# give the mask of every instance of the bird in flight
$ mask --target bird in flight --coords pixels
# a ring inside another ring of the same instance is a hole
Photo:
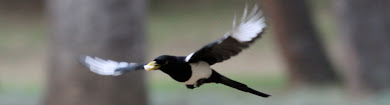
[[[249,13],[246,5],[239,24],[236,25],[236,16],[234,16],[233,25],[233,29],[228,32],[221,38],[186,56],[161,55],[154,59],[152,62],[143,64],[141,63],[136,63],[120,62],[109,60],[104,60],[97,57],[83,56],[80,57],[80,61],[93,72],[102,75],[106,75],[117,76],[127,72],[141,70],[151,71],[155,70],[159,70],[167,74],[173,79],[186,85],[187,88],[192,89],[199,87],[203,84],[208,83],[219,83],[242,91],[247,92],[263,97],[269,97],[270,95],[255,90],[242,83],[230,79],[220,74],[210,67],[210,66],[228,59],[236,55],[253,43],[257,39],[261,37],[266,27],[265,19],[261,11],[256,4]]]

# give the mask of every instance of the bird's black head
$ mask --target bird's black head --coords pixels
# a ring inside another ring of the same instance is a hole
[[[161,55],[154,59],[155,60],[151,62],[144,66],[145,70],[148,71],[155,70],[166,67],[167,66],[172,64],[176,64],[178,61],[177,57],[175,56],[165,55]]]
[[[176,63],[177,61],[177,57],[176,56],[164,55],[160,55],[162,56],[159,56],[153,60],[157,62],[156,63],[161,65],[165,65],[169,63]]]

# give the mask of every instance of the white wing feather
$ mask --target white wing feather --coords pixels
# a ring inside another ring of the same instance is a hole
[[[255,6],[247,17],[247,7],[245,8],[244,13],[241,19],[242,19],[241,22],[238,27],[235,27],[231,32],[231,36],[241,42],[247,42],[252,41],[252,39],[256,37],[259,33],[263,31],[263,30],[266,26],[265,19],[261,11],[258,10],[258,6],[256,4]]]
[[[117,76],[123,74],[120,72],[116,72],[117,69],[129,66],[130,65],[134,63],[132,63],[122,62],[118,62],[110,60],[104,60],[97,57],[93,58],[87,55],[84,62],[89,69],[93,72],[100,75],[108,75]]]

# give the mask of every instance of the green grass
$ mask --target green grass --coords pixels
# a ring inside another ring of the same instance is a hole
[[[155,103],[152,105],[161,105],[178,104],[185,103],[192,104],[196,104],[208,102],[207,100],[213,100],[220,101],[231,98],[231,99],[238,98],[235,103],[246,103],[242,101],[246,100],[250,102],[257,102],[258,100],[256,96],[250,95],[220,84],[206,84],[201,87],[191,90],[187,89],[184,85],[173,80],[169,77],[162,74],[157,74],[161,76],[155,77],[150,77],[148,81],[148,90],[151,103]],[[5,83],[1,84],[0,93],[0,105],[14,104],[23,99],[33,103],[27,104],[22,102],[19,104],[26,105],[33,105],[38,104],[44,90],[44,84],[31,82],[18,83],[14,82]],[[270,76],[248,75],[231,75],[230,73],[229,77],[236,80],[246,84],[251,87],[265,92],[281,94],[277,91],[282,88],[285,83],[284,79],[279,76]],[[220,103],[228,103],[226,102],[211,102],[213,103],[223,105]],[[177,98],[182,98],[182,100],[177,100]],[[208,96],[208,99],[203,98]]]
[[[0,87],[0,105],[38,105],[39,102],[43,93],[43,85],[38,83],[32,82],[27,82],[21,83],[11,82],[7,81],[9,82],[1,82]]]

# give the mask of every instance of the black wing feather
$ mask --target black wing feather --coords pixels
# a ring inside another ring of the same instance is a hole
[[[194,53],[188,62],[190,63],[193,62],[201,61],[205,61],[209,64],[212,65],[216,63],[221,62],[225,60],[229,59],[233,56],[237,55],[238,54],[244,49],[248,48],[255,40],[261,37],[261,34],[264,32],[260,32],[257,37],[253,38],[253,40],[248,42],[240,42],[229,35],[227,38],[223,38],[207,45],[202,48]]]
[[[256,39],[260,38],[266,25],[264,22],[265,20],[260,11],[257,10],[257,6],[255,6],[251,13],[249,15],[247,21],[245,21],[246,19],[246,12],[244,12],[244,15],[240,25],[236,28],[234,26],[232,31],[227,33],[224,37],[205,46],[199,50],[187,56],[186,61],[190,63],[194,62],[203,61],[204,61],[211,65],[229,59],[233,56],[237,55],[238,54],[244,49],[249,47]],[[235,21],[232,23],[235,24]]]
[[[121,72],[122,73],[134,71],[139,70],[144,70],[144,65],[146,64],[132,64],[134,65],[130,65],[126,67],[119,68],[114,71],[119,72]]]

